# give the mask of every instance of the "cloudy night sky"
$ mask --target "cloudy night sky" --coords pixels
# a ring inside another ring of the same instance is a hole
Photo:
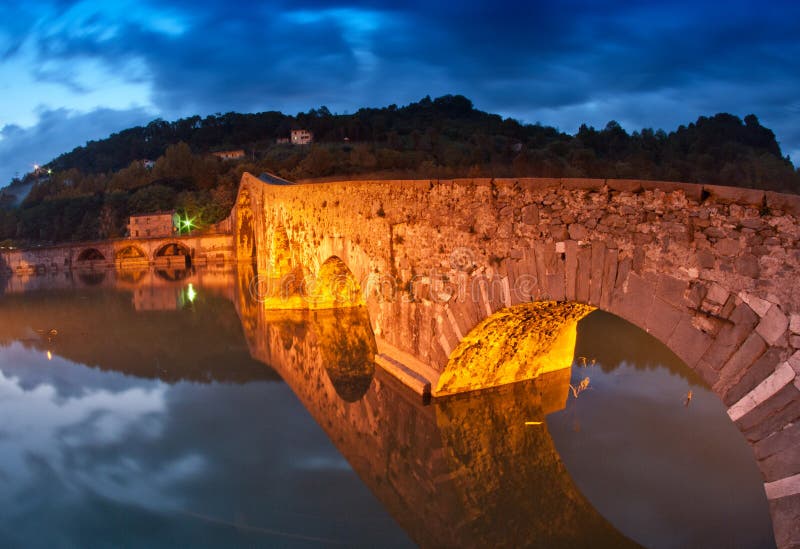
[[[275,110],[293,114],[323,105],[337,113],[353,112],[363,106],[403,105],[424,97],[459,93],[471,98],[477,108],[532,123],[539,121],[573,134],[583,121],[600,128],[613,118],[630,131],[647,127],[672,130],[701,116],[727,111],[741,117],[752,112],[775,133],[785,154],[800,162],[800,2],[686,1],[596,2],[592,0],[505,3],[467,0],[457,3],[429,1],[320,1],[125,0],[85,1],[54,0],[0,3],[0,184],[87,141],[157,118],[170,120],[187,115]]]

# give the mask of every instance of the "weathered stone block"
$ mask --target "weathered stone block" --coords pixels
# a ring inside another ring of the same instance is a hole
[[[606,183],[610,189],[617,191],[635,193],[639,192],[643,189],[641,180],[619,179],[607,179]]]
[[[747,439],[753,442],[761,440],[797,421],[800,417],[800,391],[792,384],[788,384],[771,397],[743,416],[735,422]]]
[[[553,238],[558,241],[562,241],[569,238],[569,234],[567,229],[565,225],[561,224],[550,224],[550,233]]]
[[[763,339],[757,334],[751,333],[744,342],[724,365],[720,371],[720,378],[713,388],[719,394],[723,394],[731,387],[738,382],[746,370],[762,355],[766,352],[767,346]]]
[[[759,467],[766,482],[774,481],[800,473],[800,442],[794,446],[787,448],[776,453],[769,457],[759,461]]]
[[[646,319],[645,324],[646,331],[650,333],[662,342],[668,341],[679,321],[684,315],[683,313],[670,304],[656,297],[653,301],[649,314]]]
[[[772,374],[783,359],[783,354],[780,349],[774,347],[769,349],[750,366],[745,372],[739,381],[728,390],[723,396],[722,400],[727,406],[731,406],[737,402],[761,383]]]
[[[707,351],[713,340],[708,335],[694,327],[688,317],[684,317],[678,323],[668,341],[666,345],[681,358],[689,367],[693,367]]]
[[[643,272],[645,264],[646,257],[646,253],[644,249],[640,247],[638,247],[633,250],[633,254],[631,266],[632,270],[640,274]]]
[[[721,204],[727,204],[734,203],[742,205],[751,205],[760,206],[763,202],[765,194],[762,190],[713,185],[703,185],[703,190],[707,192],[714,201]]]
[[[769,500],[770,512],[772,518],[776,545],[780,548],[788,548],[795,549],[800,546],[800,494]]]
[[[759,323],[756,327],[756,332],[762,336],[770,345],[776,344],[783,336],[789,326],[789,320],[777,305],[773,305]]]
[[[658,297],[671,304],[677,307],[685,306],[687,302],[684,296],[688,287],[688,282],[683,280],[678,279],[666,274],[663,274],[658,277],[657,292]]]
[[[600,307],[607,310],[611,304],[618,267],[618,250],[612,249],[607,251],[603,269],[603,282],[600,301]]]
[[[793,334],[800,334],[800,314],[792,314],[790,317],[790,329]]]
[[[563,273],[557,274],[547,274],[547,289],[550,299],[557,301],[563,301],[565,298],[565,289],[564,285],[565,281]]]
[[[735,258],[734,266],[737,273],[743,276],[754,278],[758,278],[760,272],[759,261],[755,256],[748,254]]]
[[[591,261],[591,247],[587,246],[582,246],[578,248],[577,257],[576,299],[577,301],[588,304],[590,295]]]
[[[461,333],[465,335],[476,325],[482,317],[478,312],[476,302],[471,299],[466,299],[462,301],[453,300],[449,303],[448,307]]]
[[[603,275],[606,251],[605,244],[601,241],[593,241],[591,248],[591,270],[590,291],[589,302],[594,305],[599,305],[602,292]]]
[[[746,292],[739,292],[740,299],[750,306],[751,309],[760,317],[764,317],[772,306],[773,304],[768,301],[764,300]]]
[[[739,240],[728,238],[723,238],[718,241],[714,246],[715,251],[719,254],[725,256],[731,257],[736,255],[742,249],[742,245]]]
[[[630,273],[628,277],[627,287],[620,299],[613,302],[611,312],[640,326],[649,313],[655,295],[654,288],[650,283],[640,276],[635,273]]]
[[[721,285],[717,283],[713,283],[708,289],[705,299],[710,302],[720,305],[724,305],[728,298],[729,292],[726,288]]]
[[[620,260],[618,265],[617,272],[616,280],[614,286],[615,290],[622,290],[622,289],[626,283],[632,267],[632,259],[629,257],[625,257]]]
[[[573,240],[586,240],[589,234],[588,230],[581,224],[574,223],[568,226],[569,237]]]
[[[797,351],[789,357],[788,362],[793,369],[796,374],[800,376],[800,351]]]
[[[760,441],[753,446],[754,452],[757,459],[761,460],[789,448],[796,446],[800,443],[800,422],[789,426]]]
[[[766,200],[766,204],[769,209],[779,210],[788,214],[792,215],[797,218],[800,217],[800,196],[787,194],[777,193],[770,191],[765,192]]]
[[[547,271],[545,259],[546,253],[545,251],[548,246],[546,243],[538,241],[534,243],[533,252],[536,269],[536,274],[540,284],[544,289],[546,286],[546,278],[548,273]]]
[[[578,243],[573,240],[565,241],[565,299],[573,302],[576,298],[576,287],[578,260]]]
[[[715,336],[723,326],[723,320],[717,317],[703,314],[701,313],[697,313],[692,316],[692,322],[695,327],[712,336]]]
[[[641,183],[644,190],[653,190],[657,189],[666,192],[671,192],[682,191],[687,198],[695,202],[699,202],[702,195],[702,185],[694,183],[687,183],[660,181],[649,181],[643,180]]]
[[[537,225],[539,222],[539,209],[537,205],[532,204],[522,207],[522,222],[528,225]]]
[[[705,382],[709,387],[713,387],[719,378],[719,372],[709,364],[703,359],[702,359],[695,365],[694,370],[699,373]]]
[[[707,237],[717,239],[726,238],[727,233],[718,227],[707,227],[703,232]]]
[[[713,366],[716,370],[720,370],[725,363],[753,330],[758,321],[758,317],[747,304],[742,303],[734,310],[729,319],[730,323],[724,326],[717,335],[713,344],[703,358],[709,364]]]
[[[561,178],[560,181],[562,188],[566,190],[594,190],[601,189],[605,184],[605,179],[581,178]]]
[[[690,285],[689,290],[686,296],[687,301],[690,307],[695,308],[699,308],[707,293],[707,285],[697,282],[692,282]]]
[[[626,226],[627,222],[625,218],[617,214],[606,214],[601,220],[600,223],[608,227],[620,228],[624,228]]]
[[[732,293],[728,298],[720,313],[720,316],[725,319],[728,319],[731,315],[740,301]]]
[[[740,220],[740,224],[741,224],[743,228],[752,229],[757,231],[764,227],[764,221],[759,218],[746,218]]]

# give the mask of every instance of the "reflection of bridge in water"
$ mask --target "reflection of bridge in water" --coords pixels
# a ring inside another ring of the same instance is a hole
[[[376,346],[365,307],[303,311],[269,311],[240,291],[237,306],[253,357],[276,369],[362,479],[416,543],[426,547],[485,546],[511,547],[528,546],[558,547],[635,545],[604,519],[578,491],[560,459],[544,422],[545,414],[564,408],[569,390],[570,370],[561,368],[532,380],[426,403],[375,364]],[[559,346],[551,357],[540,355],[540,359],[561,361],[565,350]]]
[[[50,277],[55,287],[29,292],[7,292],[0,302],[0,341],[22,340],[35,347],[86,365],[164,381],[243,381],[273,378],[278,372],[364,482],[415,542],[425,546],[617,546],[634,545],[606,521],[576,488],[560,460],[543,420],[545,415],[565,406],[570,370],[561,369],[534,380],[426,403],[375,364],[376,345],[364,307],[310,311],[269,311],[249,298],[249,293],[231,292],[232,274],[194,272],[187,280],[177,273],[169,280],[152,271],[136,275],[104,279],[99,286],[87,288],[79,278]],[[203,314],[191,315],[137,308],[136,293],[143,288],[184,297],[173,309],[194,307],[186,294],[189,282],[196,284]],[[34,329],[58,327],[58,336],[29,339]],[[181,332],[192,330],[193,349],[179,344]],[[554,360],[561,361],[564,349],[559,347]]]

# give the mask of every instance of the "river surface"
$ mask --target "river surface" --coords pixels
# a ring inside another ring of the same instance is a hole
[[[547,374],[538,379],[426,403],[372,363],[374,343],[365,310],[263,312],[241,295],[232,272],[218,271],[63,274],[0,282],[0,547],[260,547],[379,546],[704,547],[774,547],[766,497],[752,453],[719,401],[679,359],[644,331],[599,310],[580,320],[572,368]]]

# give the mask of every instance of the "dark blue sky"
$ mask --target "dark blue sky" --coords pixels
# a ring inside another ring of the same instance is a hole
[[[800,162],[800,1],[647,1],[602,3],[590,0],[535,2],[338,1],[128,0],[85,1],[51,0],[0,3],[0,183],[84,142],[153,119],[220,112],[278,110],[293,114],[326,104],[333,112],[353,112],[360,107],[410,103],[426,96],[460,93],[470,97],[478,108],[530,122],[542,122],[574,134],[582,121],[600,127],[613,118],[630,130],[648,127],[671,129],[702,116],[726,111],[741,116],[753,113],[776,133],[784,152]]]

